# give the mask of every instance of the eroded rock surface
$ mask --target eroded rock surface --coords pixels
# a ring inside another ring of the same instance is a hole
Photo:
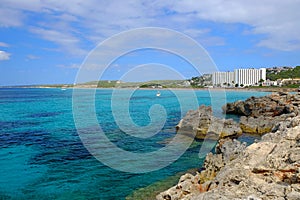
[[[209,153],[206,157],[205,161],[203,165],[203,170],[195,175],[189,174],[183,175],[177,185],[164,192],[157,195],[157,200],[164,200],[168,199],[175,200],[180,199],[191,200],[230,199],[277,200],[293,200],[300,199],[300,117],[299,113],[300,103],[300,99],[299,95],[292,95],[284,93],[278,93],[266,97],[256,98],[252,97],[244,102],[239,101],[232,104],[228,104],[223,108],[228,113],[232,113],[242,115],[239,125],[243,132],[261,134],[261,140],[252,144],[248,147],[231,137],[225,137],[219,140],[215,150],[215,154]],[[201,107],[196,111],[191,111],[181,122],[180,129],[188,131],[192,130],[201,135],[210,134],[210,129],[207,124],[213,124],[212,120],[216,120],[211,115],[211,109],[208,107]],[[233,129],[238,130],[237,124],[233,123]],[[231,121],[225,126],[231,127]],[[239,135],[238,131],[232,135]]]
[[[228,139],[221,139],[216,147],[216,154],[209,153],[206,157],[205,161],[203,165],[203,170],[195,175],[187,174],[183,175],[180,179],[177,185],[162,193],[157,196],[157,199],[162,200],[170,199],[174,200],[179,199],[190,199],[196,195],[200,195],[201,193],[212,189],[213,188],[217,187],[217,184],[213,182],[213,181],[219,172],[226,164],[228,162],[237,158],[240,153],[246,148],[246,144],[243,144],[238,141],[227,138]]]
[[[300,104],[300,96],[296,95],[292,95],[288,93],[275,93],[270,95],[262,97],[252,97],[244,101],[239,101],[232,103],[228,103],[224,106],[222,108],[225,113],[231,114],[235,114],[243,116],[250,116],[256,118],[263,116],[273,117],[282,115],[283,114],[289,114],[294,113],[298,116],[298,107]]]
[[[186,115],[179,123],[177,126],[177,130],[181,133],[193,136],[194,134],[196,139],[205,139],[203,138],[215,139],[231,137],[232,138],[237,137],[243,133],[238,123],[230,119],[220,119],[212,115],[212,111],[211,107],[202,105],[196,110],[190,110]]]
[[[188,175],[189,179],[184,178],[175,186],[157,196],[158,200],[171,199],[195,199],[199,200],[220,199],[260,199],[264,200],[275,199],[286,199],[290,200],[295,199],[300,199],[300,128],[299,124],[300,120],[300,116],[296,116],[293,121],[287,124],[283,122],[280,123],[280,128],[275,132],[264,135],[260,141],[247,147],[238,141],[229,139],[221,140],[216,148],[216,154],[209,153],[206,158],[204,165],[204,170],[195,175]]]
[[[296,116],[299,115],[300,97],[299,95],[293,95],[286,93],[275,93],[269,96],[261,97],[252,97],[244,101],[238,101],[233,103],[229,103],[222,107],[223,111],[228,114],[234,114],[242,116],[240,119],[240,127],[243,133],[257,134],[262,135],[266,133],[271,132],[276,125],[283,121],[290,120]]]

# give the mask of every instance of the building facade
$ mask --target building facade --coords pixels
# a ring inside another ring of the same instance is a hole
[[[226,86],[233,84],[234,80],[235,80],[235,76],[234,72],[216,72],[214,73],[213,73],[212,77],[212,81],[214,86],[218,86],[221,87]]]
[[[240,86],[246,86],[255,85],[259,84],[261,80],[266,81],[266,68],[261,68],[259,69],[235,69],[234,72],[217,72],[213,73],[213,85],[216,86],[223,87],[225,86],[238,84]]]
[[[262,80],[266,81],[266,68],[262,68],[258,69],[237,69],[234,71],[235,75],[235,83],[237,84],[246,86],[259,84],[260,80]]]

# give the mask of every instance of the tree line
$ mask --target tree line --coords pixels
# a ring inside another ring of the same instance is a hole
[[[267,79],[270,79],[272,81],[276,81],[278,79],[285,79],[292,78],[290,79],[300,78],[300,66],[297,66],[297,67],[276,73],[271,73],[267,71]]]

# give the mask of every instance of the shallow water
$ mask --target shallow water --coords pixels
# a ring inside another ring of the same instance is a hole
[[[48,89],[26,89],[10,88],[0,90],[0,199],[123,199],[137,189],[142,188],[180,172],[184,172],[189,169],[201,167],[203,160],[198,154],[202,142],[194,142],[191,146],[177,161],[162,169],[144,174],[137,174],[118,171],[106,166],[93,157],[83,145],[77,133],[74,122],[72,110],[72,90]],[[187,91],[177,91],[186,105],[181,112],[179,100],[173,92],[165,90],[161,90],[161,96],[157,99],[155,90],[137,90],[130,99],[129,106],[130,115],[133,122],[140,126],[145,126],[150,123],[149,110],[155,103],[164,106],[167,118],[161,131],[152,137],[145,139],[131,136],[120,130],[114,119],[114,113],[111,108],[111,100],[112,90],[108,89],[97,90],[96,95],[95,107],[99,123],[108,138],[118,147],[129,151],[142,153],[155,151],[165,146],[164,141],[175,136],[175,126],[188,110],[196,108],[185,93]],[[262,96],[267,93],[241,92],[226,92],[228,102],[245,99],[251,96]],[[212,102],[208,91],[196,91],[197,105],[204,104],[209,106]],[[207,149],[211,149],[215,143],[206,143]],[[222,116],[220,107],[215,111],[217,115]],[[246,141],[251,142],[252,137],[242,137]],[[112,155],[112,159],[118,159],[118,155]],[[117,110],[125,104],[119,104]],[[118,96],[119,100],[121,101],[122,96]],[[217,102],[222,102],[220,97]],[[85,90],[82,90],[83,98]]]

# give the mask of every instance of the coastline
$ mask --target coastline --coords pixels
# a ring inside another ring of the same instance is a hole
[[[300,195],[300,150],[297,146],[300,136],[300,95],[293,95],[286,93],[279,93],[257,98],[254,97],[242,102],[244,106],[250,107],[251,112],[247,114],[248,110],[244,110],[248,120],[257,114],[266,116],[262,120],[274,121],[271,128],[266,129],[265,125],[269,123],[261,124],[262,118],[255,122],[248,127],[259,126],[254,129],[257,131],[260,125],[263,125],[263,131],[261,139],[248,146],[232,138],[219,139],[215,152],[207,155],[201,171],[194,174],[187,173],[181,177],[176,185],[161,193],[156,196],[158,200],[181,199],[249,199],[278,199],[286,197],[289,199],[297,199]],[[261,99],[265,101],[271,99],[266,105],[270,105],[274,101],[279,103],[271,106],[275,106],[272,112],[277,115],[270,118],[270,108],[251,107],[250,101],[254,105],[262,105]],[[226,112],[240,114],[241,109],[241,101],[239,101],[225,106]],[[291,108],[292,109],[282,114],[277,110],[279,105]],[[281,155],[290,155],[290,160],[286,161],[282,160]],[[280,185],[282,181],[286,185]]]
[[[140,199],[147,200],[151,200],[155,199],[156,195],[163,191],[168,189],[171,186],[169,185],[173,185],[177,183],[179,178],[183,175],[187,173],[196,174],[196,171],[199,169],[197,168],[195,169],[191,169],[181,172],[179,172],[160,181],[155,182],[143,188],[138,188],[140,189],[135,190],[129,195],[124,199],[129,200],[135,200]]]
[[[184,87],[156,88],[147,88],[127,87],[95,87],[91,86],[75,87],[65,87],[37,86],[6,86],[4,87],[0,87],[0,89],[11,88],[18,88],[23,89],[21,88],[28,89],[35,89],[33,88],[40,89],[95,89],[99,90],[103,89],[108,89],[113,90],[111,89],[126,90],[156,90],[154,91],[161,90],[159,91],[168,90],[185,90],[206,91],[246,91],[267,92],[296,92],[299,90],[296,88],[274,87],[269,87],[249,88],[192,88],[188,87],[182,88]]]

